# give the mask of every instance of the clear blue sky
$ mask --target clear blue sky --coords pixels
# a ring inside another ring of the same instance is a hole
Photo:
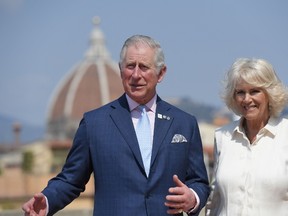
[[[83,59],[89,44],[90,34],[93,28],[92,20],[93,16],[101,16],[101,22],[100,26],[106,38],[106,44],[113,59],[117,62],[120,49],[125,39],[134,34],[145,34],[153,37],[160,42],[166,54],[166,61],[168,68],[168,72],[164,80],[159,86],[159,93],[163,98],[174,97],[189,97],[197,102],[219,106],[224,106],[219,97],[221,81],[225,72],[235,59],[239,57],[248,57],[265,58],[273,64],[279,76],[287,86],[288,82],[288,0],[240,0],[236,1],[226,0],[184,0],[180,1],[158,0],[135,1],[131,0],[112,1],[78,0],[51,0],[47,1],[17,0],[0,0],[0,114],[11,116],[23,121],[38,125],[45,124],[48,102],[59,81],[78,63]]]

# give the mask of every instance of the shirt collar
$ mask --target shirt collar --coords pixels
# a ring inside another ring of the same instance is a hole
[[[156,111],[156,104],[157,94],[155,94],[153,98],[147,103],[145,105],[149,110],[155,113]],[[140,105],[140,104],[136,102],[132,99],[126,94],[125,94],[126,96],[130,111],[130,112]]]
[[[270,117],[270,118],[267,124],[264,128],[268,131],[274,136],[277,134],[277,127],[276,127],[279,123],[280,122],[280,118],[276,118]]]
[[[243,123],[244,119],[242,116],[237,122],[236,126],[233,131],[236,132],[240,133],[244,133]]]
[[[277,132],[277,128],[275,126],[279,123],[279,119],[277,118],[270,117],[267,124],[266,124],[264,128],[261,129],[264,130],[265,130],[269,132],[274,136],[275,136]],[[239,133],[244,133],[243,123],[244,119],[242,116],[238,121],[238,123],[234,129],[233,131],[234,135],[236,132]]]

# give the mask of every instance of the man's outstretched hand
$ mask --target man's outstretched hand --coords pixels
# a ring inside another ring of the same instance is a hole
[[[35,194],[33,198],[32,198],[27,202],[23,204],[22,209],[23,210],[25,214],[23,215],[28,216],[45,216],[47,211],[47,208],[46,199],[44,195],[45,194],[40,193],[36,193],[38,194]]]

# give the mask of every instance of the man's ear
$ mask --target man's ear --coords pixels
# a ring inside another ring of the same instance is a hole
[[[118,64],[120,75],[121,79],[122,77],[122,73],[121,64],[119,62]]]
[[[166,65],[164,65],[160,70],[158,76],[158,83],[160,83],[163,79],[166,73],[167,69]]]

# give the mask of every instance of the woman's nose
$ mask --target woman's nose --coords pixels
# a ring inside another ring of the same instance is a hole
[[[250,101],[251,99],[251,95],[249,93],[245,93],[244,96],[243,101]]]

